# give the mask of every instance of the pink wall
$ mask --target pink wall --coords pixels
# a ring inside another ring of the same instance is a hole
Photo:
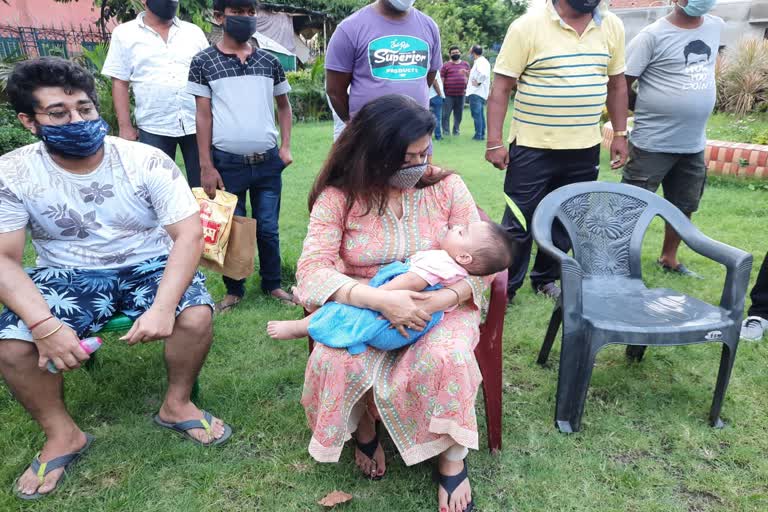
[[[90,28],[99,17],[99,8],[93,5],[93,0],[80,0],[67,3],[60,3],[53,0],[9,0],[9,4],[0,1],[0,25],[6,25],[30,27],[60,27],[81,26]]]

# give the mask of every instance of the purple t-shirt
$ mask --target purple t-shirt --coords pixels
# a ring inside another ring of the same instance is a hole
[[[429,94],[426,77],[430,71],[438,71],[442,65],[439,29],[431,18],[414,8],[410,9],[408,14],[403,20],[393,20],[380,15],[371,4],[343,20],[334,33],[328,45],[325,64],[326,69],[351,74],[349,109],[351,116],[373,99],[388,94],[403,94],[411,97],[425,107],[429,108]]]

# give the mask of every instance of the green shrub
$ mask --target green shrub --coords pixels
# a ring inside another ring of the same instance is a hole
[[[717,97],[717,108],[722,111],[742,115],[762,108],[762,104],[768,100],[768,41],[761,39],[744,39],[735,47],[726,49],[724,56],[718,59],[716,69]]]
[[[287,73],[287,78],[292,90],[289,95],[294,117],[297,121],[313,121],[330,119],[331,115],[326,96],[324,80],[324,62],[323,57],[319,56],[311,68]]]
[[[18,120],[14,111],[7,103],[0,105],[0,155],[4,154],[23,146],[37,141],[38,139],[22,126]]]
[[[768,145],[768,129],[763,129],[752,137],[751,142],[752,144]]]

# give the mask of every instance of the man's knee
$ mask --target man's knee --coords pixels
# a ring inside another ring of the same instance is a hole
[[[35,345],[31,342],[19,340],[0,340],[0,365],[4,368],[12,368],[22,364],[22,362],[33,358],[37,360],[38,354]]]
[[[176,328],[182,330],[187,333],[193,334],[205,338],[210,338],[212,335],[212,312],[210,307],[206,305],[196,306],[185,309],[176,319]]]

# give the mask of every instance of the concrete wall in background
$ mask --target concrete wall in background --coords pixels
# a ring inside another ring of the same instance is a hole
[[[764,22],[754,23],[749,22],[752,2],[743,0],[720,0],[711,13],[724,19],[726,23],[721,44],[727,47],[735,45],[739,40],[746,37],[757,38],[763,38],[768,27],[768,23]],[[620,17],[624,23],[627,43],[636,36],[644,27],[669,13],[671,6],[662,7],[639,7],[623,9],[611,7],[611,11]]]

